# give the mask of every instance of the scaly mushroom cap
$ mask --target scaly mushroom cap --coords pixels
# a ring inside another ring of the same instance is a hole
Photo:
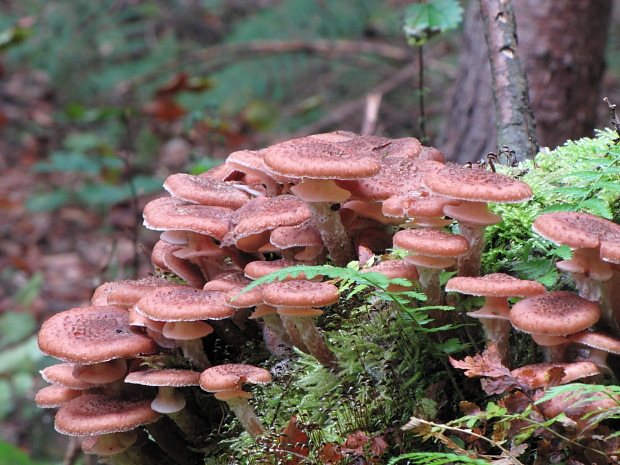
[[[167,279],[153,276],[136,280],[126,280],[114,282],[114,286],[109,289],[107,293],[107,305],[116,306],[121,306],[127,308],[131,307],[146,294],[158,288],[174,286],[176,284]],[[180,287],[184,285],[178,284]]]
[[[422,151],[422,145],[418,139],[410,137],[395,139],[377,136],[366,135],[353,138],[346,141],[337,142],[337,144],[362,156],[371,156],[380,160],[388,158],[407,158],[414,159],[419,157]]]
[[[225,207],[197,205],[174,197],[162,197],[148,203],[143,210],[144,226],[149,229],[162,231],[175,230],[191,231],[197,233],[210,236],[220,240],[225,236],[229,229],[230,216],[234,210]]]
[[[620,340],[614,338],[605,334],[598,333],[590,331],[585,331],[573,334],[567,336],[570,341],[592,348],[615,354],[620,354]]]
[[[367,178],[352,180],[340,180],[336,182],[338,186],[351,192],[351,199],[377,202],[408,191],[424,188],[423,179],[429,172],[439,170],[444,167],[443,163],[407,158],[387,158],[380,160],[381,171],[377,175]]]
[[[232,391],[240,389],[243,383],[264,384],[271,382],[271,374],[268,370],[250,365],[244,364],[225,364],[212,367],[202,372],[200,379],[200,385],[203,390],[210,392]]]
[[[311,218],[311,214],[306,203],[293,195],[281,195],[272,198],[258,197],[249,202],[233,214],[231,218],[232,230],[223,238],[222,246],[234,245],[246,251],[255,251],[263,245],[269,242],[269,232],[277,227],[286,226],[295,226]]]
[[[554,212],[542,214],[537,217],[532,226],[532,229],[543,237],[559,245],[567,245],[573,249],[582,248],[596,248],[608,241],[612,242],[616,241],[620,241],[620,226],[608,220],[587,213],[571,212]]]
[[[79,397],[63,405],[56,414],[55,421],[55,427],[58,432],[66,435],[87,436],[132,430],[137,427],[155,422],[163,416],[159,413],[154,411],[150,406],[152,399],[147,399],[138,401],[124,400],[106,395],[88,394]]]
[[[209,206],[216,206],[235,209],[239,208],[250,200],[250,196],[246,193],[234,187],[233,183],[221,181],[204,176],[179,173],[168,177],[162,186],[173,196],[187,201]]]
[[[45,381],[53,384],[58,385],[75,390],[86,390],[98,386],[98,385],[77,378],[72,374],[76,365],[72,363],[61,363],[49,366],[41,370],[40,373]]]
[[[458,292],[463,294],[481,296],[504,297],[528,297],[544,293],[546,288],[539,282],[527,280],[522,280],[506,274],[500,273],[494,273],[479,277],[454,277],[448,280],[445,289],[448,292]]]
[[[198,386],[201,373],[196,371],[180,369],[150,369],[143,371],[137,371],[130,373],[126,376],[124,381],[128,383],[159,387],[160,386],[175,387]]]
[[[555,291],[523,299],[514,305],[510,311],[510,320],[515,328],[526,333],[559,336],[577,333],[586,329],[598,321],[601,313],[598,305],[570,292],[562,291]]]
[[[524,380],[524,384],[527,384],[530,389],[535,389],[540,388],[548,384],[549,380],[549,371],[554,368],[560,368],[565,372],[561,379],[560,384],[566,384],[576,380],[600,374],[601,372],[599,368],[595,363],[588,361],[568,363],[561,363],[547,362],[526,366],[511,370],[511,375],[517,379]]]
[[[375,272],[385,275],[388,279],[403,278],[412,281],[416,281],[419,277],[419,275],[416,266],[401,259],[397,259],[393,260],[385,260],[373,266],[361,270],[362,273],[371,272]]]
[[[251,279],[258,279],[267,275],[273,272],[279,271],[285,268],[304,264],[304,262],[284,259],[276,259],[278,260],[267,261],[259,260],[248,263],[244,269],[244,275]],[[284,280],[297,279],[301,279],[299,280],[307,279],[304,273],[300,273],[295,277],[288,276]]]
[[[373,176],[380,171],[380,164],[376,159],[370,156],[360,156],[354,151],[345,148],[340,144],[327,143],[306,138],[301,138],[284,142],[268,147],[265,151],[264,163],[275,173],[296,178],[319,179],[355,179]]]
[[[263,300],[265,304],[277,307],[320,307],[336,303],[339,299],[339,290],[335,285],[321,282],[314,282],[299,280],[271,283],[266,285],[263,290]]]
[[[39,346],[42,352],[60,360],[82,364],[93,364],[119,358],[133,358],[142,354],[149,354],[157,352],[157,345],[148,337],[132,332],[129,325],[129,312],[123,308],[107,306],[96,306],[71,309],[54,315],[43,324],[38,335]]]
[[[531,199],[533,195],[531,187],[525,183],[495,172],[477,169],[470,169],[457,165],[447,165],[443,169],[429,173],[425,178],[425,186],[435,194],[457,199],[481,202],[508,203],[517,203]]]
[[[469,248],[469,242],[462,236],[432,229],[408,229],[399,231],[394,235],[393,240],[394,246],[407,251],[419,254],[435,257],[457,257],[466,253]]]
[[[240,271],[235,271],[221,276],[219,276],[206,283],[203,287],[203,291],[221,291],[226,292],[233,289],[242,289],[251,283],[251,279],[249,279]]]
[[[158,289],[146,295],[137,302],[137,310],[149,318],[158,321],[181,321],[216,320],[232,317],[236,310],[225,303],[225,293],[220,291],[207,291],[186,287],[169,287]]]
[[[35,396],[35,402],[39,408],[57,408],[82,395],[82,390],[78,390],[59,385],[50,385],[52,386],[47,386],[39,390]]]

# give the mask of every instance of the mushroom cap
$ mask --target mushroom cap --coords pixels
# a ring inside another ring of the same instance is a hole
[[[236,310],[225,303],[225,293],[221,291],[204,291],[200,289],[185,287],[168,287],[158,289],[146,295],[137,302],[137,310],[149,318],[158,321],[180,321],[217,320],[231,317]]]
[[[54,408],[59,407],[76,398],[82,395],[82,390],[78,390],[55,384],[50,386],[47,386],[39,390],[35,396],[35,402],[39,408]]]
[[[394,235],[393,240],[394,246],[407,251],[423,255],[435,257],[457,257],[466,253],[469,248],[469,242],[462,236],[433,229],[408,229],[399,231]]]
[[[149,386],[161,386],[178,387],[195,386],[199,385],[199,381],[201,373],[196,371],[180,369],[151,369],[143,371],[137,371],[130,373],[126,376],[124,382]]]
[[[75,390],[87,390],[98,385],[76,378],[73,374],[75,364],[66,362],[52,365],[45,368],[40,371],[42,378],[46,381],[53,384],[58,385]]]
[[[469,169],[459,165],[446,165],[442,170],[429,172],[425,178],[425,185],[431,192],[451,198],[481,202],[510,203],[517,203],[531,199],[533,195],[531,187],[527,184],[496,172],[478,169]]]
[[[225,292],[229,290],[243,288],[252,282],[252,281],[245,276],[242,271],[234,271],[217,277],[208,282],[203,286],[203,290],[208,291],[221,291]]]
[[[280,307],[319,307],[334,304],[339,300],[339,289],[334,285],[329,283],[305,281],[301,280],[294,280],[285,282],[276,282],[265,285],[263,289],[263,300],[265,304]]]
[[[620,340],[614,338],[605,334],[589,331],[578,332],[567,336],[570,341],[593,348],[616,354],[620,354]]]
[[[264,384],[271,382],[271,374],[268,370],[250,365],[244,364],[225,364],[209,368],[202,372],[200,379],[200,385],[203,390],[211,392],[229,391],[239,389],[243,383]]]
[[[223,207],[198,205],[173,197],[162,197],[148,203],[143,209],[144,226],[149,229],[162,231],[173,230],[190,231],[213,237],[220,240],[225,236],[229,229],[229,225],[232,209]]]
[[[599,320],[601,313],[598,305],[573,293],[564,291],[555,291],[526,298],[516,303],[510,311],[510,320],[515,328],[526,333],[559,336],[563,336],[576,333],[585,330]]]
[[[350,198],[354,199],[374,202],[388,199],[393,196],[399,195],[405,192],[423,188],[423,180],[428,172],[442,169],[444,165],[438,162],[406,158],[386,158],[380,160],[381,170],[376,176],[354,180],[340,180],[336,182],[338,186],[352,193]]]
[[[539,215],[535,220],[531,228],[541,236],[557,244],[563,245],[567,245],[573,249],[582,248],[596,248],[608,241],[612,242],[620,240],[620,226],[608,220],[587,213],[571,212],[552,212]]]
[[[310,219],[303,222],[298,225],[292,226],[285,226],[279,227],[273,230],[270,236],[270,243],[280,249],[287,249],[293,247],[320,246],[324,244],[319,230],[314,224],[314,220]]]
[[[239,208],[250,200],[250,196],[246,193],[234,187],[233,183],[221,181],[204,176],[179,173],[169,176],[164,182],[163,187],[173,196],[187,201],[210,206],[216,206],[235,209]]]
[[[85,394],[63,405],[58,411],[55,418],[55,427],[58,432],[65,435],[88,436],[131,430],[139,426],[153,423],[163,416],[159,413],[154,411],[150,406],[152,399],[148,399],[136,401],[119,399],[108,395]]]
[[[304,264],[303,262],[285,259],[279,259],[275,260],[269,261],[260,260],[254,261],[247,264],[244,269],[245,276],[252,279],[258,279],[274,272],[290,267]],[[284,280],[297,279],[307,279],[304,273],[300,273],[294,278],[289,276]]]
[[[404,278],[410,281],[417,281],[419,277],[418,271],[415,265],[409,263],[402,259],[396,259],[392,260],[384,260],[377,264],[361,270],[362,273],[369,272],[374,272],[381,273],[389,279],[400,278]]]
[[[463,294],[481,296],[506,297],[528,297],[544,293],[546,291],[544,286],[539,282],[527,280],[522,280],[506,274],[500,273],[494,273],[478,277],[454,277],[448,280],[445,289],[448,292],[458,292]]]
[[[347,149],[352,151],[361,156],[370,156],[380,160],[391,158],[418,158],[422,150],[422,145],[418,139],[411,137],[393,139],[385,137],[370,135],[363,135],[345,140],[336,142],[336,144]]]
[[[245,251],[255,251],[269,240],[269,231],[282,226],[295,226],[307,220],[312,216],[305,202],[293,195],[281,195],[271,198],[257,197],[235,212],[231,217],[231,230],[223,239],[222,246],[235,245]],[[250,243],[245,246],[243,242],[244,239]]]
[[[92,306],[72,309],[58,313],[43,323],[38,335],[39,347],[43,353],[64,361],[85,364],[93,364],[119,358],[133,358],[142,354],[150,354],[157,351],[157,345],[148,337],[132,332],[129,325],[129,312],[123,308],[108,306]]]
[[[355,179],[373,176],[380,171],[380,164],[374,157],[358,155],[355,151],[345,148],[342,143],[329,143],[305,138],[295,139],[270,146],[265,151],[264,160],[269,169],[278,174],[298,178],[321,179]]]
[[[525,378],[530,389],[536,389],[545,386],[548,382],[549,369],[558,368],[562,368],[564,372],[560,384],[566,384],[576,380],[600,374],[600,369],[595,363],[588,361],[582,361],[580,362],[568,363],[546,362],[526,366],[511,370],[511,375],[518,379]]]
[[[150,276],[150,277],[134,280],[128,280],[116,281],[107,293],[107,305],[127,307],[131,307],[147,293],[157,288],[175,286],[184,286],[160,277]]]

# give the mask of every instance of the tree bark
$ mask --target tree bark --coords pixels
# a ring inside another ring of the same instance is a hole
[[[516,22],[511,0],[479,0],[491,67],[492,88],[495,105],[498,148],[506,146],[515,153],[515,158],[519,161],[529,158],[533,158],[537,150],[537,139],[533,115],[529,95],[527,78],[523,70],[517,48],[517,35]]]
[[[600,90],[605,64],[605,49],[612,5],[612,0],[513,0],[519,43],[519,56],[529,81],[529,92],[536,124],[539,144],[553,148],[568,140],[592,135],[601,101]],[[497,133],[495,129],[495,112],[492,98],[490,66],[488,61],[480,9],[477,2],[471,2],[465,18],[460,64],[452,98],[448,100],[446,107],[446,122],[437,144],[450,160],[461,162],[481,160],[488,152],[497,150]]]

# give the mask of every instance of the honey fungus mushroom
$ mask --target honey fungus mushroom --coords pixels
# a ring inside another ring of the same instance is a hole
[[[255,439],[260,436],[265,434],[264,426],[247,401],[252,398],[251,393],[244,391],[242,387],[244,383],[263,384],[271,382],[271,373],[265,369],[245,364],[225,364],[212,367],[201,373],[200,380],[200,387],[205,391],[214,393],[217,399],[226,402],[249,434]]]
[[[489,211],[487,203],[517,203],[526,201],[532,198],[533,194],[531,187],[525,183],[495,172],[478,169],[468,169],[458,165],[446,165],[443,169],[429,172],[424,179],[425,186],[434,194],[462,201],[457,205],[448,205],[444,207],[444,214],[458,220],[460,234],[468,239],[470,247],[468,253],[459,258],[458,271],[458,276],[478,276],[480,272],[480,266],[481,255],[484,244],[484,234],[486,227],[500,222],[503,217]]]

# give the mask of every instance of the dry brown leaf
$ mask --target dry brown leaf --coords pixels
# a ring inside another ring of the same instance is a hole
[[[481,376],[495,378],[510,376],[510,370],[501,363],[501,358],[497,348],[494,344],[490,344],[482,354],[477,354],[473,356],[467,356],[464,360],[460,361],[454,359],[450,357],[451,364],[456,368],[465,370],[465,375],[469,377],[474,377]]]

